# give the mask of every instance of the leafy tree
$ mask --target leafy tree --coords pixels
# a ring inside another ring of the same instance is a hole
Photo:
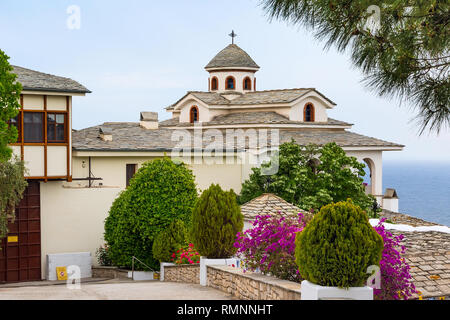
[[[367,0],[353,1],[331,0],[262,0],[265,9],[271,18],[278,18],[313,29],[317,38],[326,40],[326,48],[335,45],[339,51],[350,51],[353,64],[363,71],[367,86],[377,91],[382,96],[397,96],[403,101],[410,101],[418,110],[417,119],[421,121],[421,133],[426,129],[439,132],[441,128],[450,126],[450,79],[449,75],[450,55],[450,4],[448,0]]]
[[[8,61],[9,57],[0,49],[0,161],[6,161],[10,159],[12,154],[12,149],[7,145],[17,141],[18,133],[16,127],[8,125],[8,122],[18,114],[20,107],[20,95],[22,88],[21,84],[16,81],[17,75],[10,72],[14,70]]]
[[[234,246],[237,233],[242,231],[243,227],[243,216],[237,203],[236,199],[236,195],[233,190],[227,191],[222,190],[220,186],[212,184],[208,189],[203,192],[195,206],[192,215],[192,221],[191,238],[195,246],[200,254],[209,258],[228,258],[235,254],[237,250]]]
[[[113,203],[110,209],[109,214],[105,221],[105,230],[104,237],[109,249],[109,255],[114,264],[120,266],[131,267],[132,256],[136,257],[154,269],[159,269],[159,262],[153,256],[152,250],[154,240],[159,233],[164,230],[176,219],[181,220],[189,226],[192,210],[197,199],[197,192],[193,174],[183,163],[176,164],[168,158],[164,158],[146,162],[138,171],[130,182],[129,187],[120,194]]]
[[[275,175],[263,176],[260,168],[252,168],[253,172],[243,184],[239,200],[241,204],[251,200],[260,195],[268,192],[276,194],[285,200],[296,205],[305,210],[318,210],[323,206],[334,202],[343,201],[350,198],[363,209],[369,211],[372,207],[374,200],[372,196],[366,195],[363,183],[364,169],[365,165],[358,162],[355,157],[348,157],[343,149],[335,143],[330,143],[321,147],[312,144],[302,148],[293,141],[281,145],[278,157],[270,161],[278,161],[279,170]],[[269,167],[272,163],[265,163],[262,167]]]
[[[26,187],[27,183],[24,177],[26,170],[23,161],[17,159],[17,158],[10,161],[0,161],[0,242],[8,233],[8,222],[14,222],[15,214],[15,209],[21,200]]]

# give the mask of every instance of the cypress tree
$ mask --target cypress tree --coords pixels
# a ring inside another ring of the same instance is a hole
[[[366,213],[359,207],[353,204],[351,200],[330,204],[320,210],[302,232],[297,233],[295,253],[296,260],[301,276],[310,282],[324,286],[335,286],[343,288],[363,286],[369,276],[366,269],[372,265],[379,265],[383,249],[383,240],[370,224]]]
[[[243,227],[243,216],[237,203],[236,195],[233,190],[227,191],[222,190],[219,185],[212,184],[208,189],[203,192],[193,210],[192,221],[191,237],[195,246],[200,254],[209,258],[230,258],[237,250],[234,246],[237,233],[242,231]]]

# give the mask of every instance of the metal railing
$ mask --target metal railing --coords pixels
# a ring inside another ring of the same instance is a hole
[[[143,262],[136,257],[134,255],[132,258],[132,278],[134,281],[134,265],[135,265],[134,261],[136,260],[149,269],[154,272],[156,272],[156,271]]]

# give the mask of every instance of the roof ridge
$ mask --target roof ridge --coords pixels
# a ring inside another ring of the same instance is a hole
[[[315,88],[287,88],[285,89],[279,89],[263,90],[259,90],[255,91],[247,92],[247,94],[250,93],[267,92],[284,91],[304,90],[318,90]]]

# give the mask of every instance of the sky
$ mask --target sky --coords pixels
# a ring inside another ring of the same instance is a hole
[[[348,54],[338,52],[333,48],[326,50],[323,42],[316,40],[310,30],[280,21],[271,21],[258,0],[244,0],[224,1],[202,0],[147,1],[141,0],[118,1],[94,0],[0,0],[0,48],[9,55],[11,64],[43,72],[71,78],[85,86],[93,92],[84,97],[74,97],[73,128],[78,129],[113,121],[139,121],[140,111],[154,111],[159,113],[159,120],[165,120],[172,116],[163,109],[191,90],[208,91],[208,74],[203,68],[216,54],[232,41],[228,35],[233,29],[237,34],[236,43],[248,53],[262,69],[256,74],[258,90],[313,87],[338,104],[329,114],[331,118],[353,123],[351,131],[377,138],[406,145],[404,151],[384,152],[384,161],[401,162],[442,162],[450,164],[450,129],[443,130],[440,134],[426,133],[420,136],[413,106],[380,97],[362,84],[363,74],[352,66]],[[67,23],[71,16],[66,10],[73,5],[80,7],[80,29],[69,28]]]

